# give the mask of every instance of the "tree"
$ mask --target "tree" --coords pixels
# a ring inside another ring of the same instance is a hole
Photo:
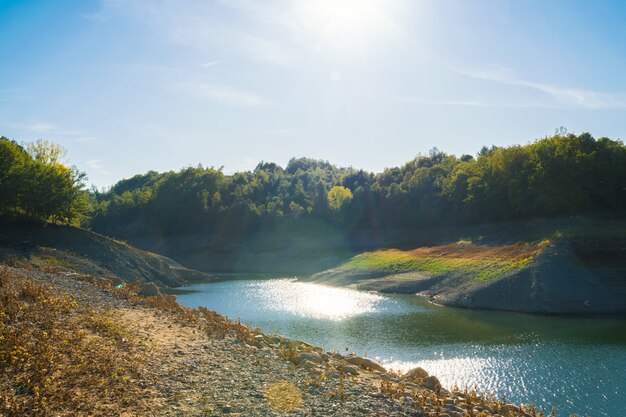
[[[85,174],[73,167],[71,168],[61,163],[65,150],[60,146],[47,141],[39,140],[24,147],[4,137],[0,137],[0,215],[6,215],[9,211],[13,215],[19,215],[42,220],[62,221],[70,224],[86,213],[90,207],[90,199],[85,189]]]
[[[335,186],[327,193],[327,199],[328,205],[331,210],[338,211],[346,204],[352,200],[353,196],[352,192],[349,189],[342,186]]]

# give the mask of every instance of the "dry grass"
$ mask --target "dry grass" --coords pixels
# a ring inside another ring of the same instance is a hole
[[[126,412],[131,415],[144,414],[150,405],[141,400],[148,394],[137,382],[143,378],[142,366],[147,350],[146,346],[135,340],[125,331],[124,326],[109,315],[81,305],[70,297],[55,294],[51,289],[31,280],[18,278],[5,269],[0,270],[0,416],[74,416],[79,415],[102,416]]]
[[[151,345],[135,338],[129,328],[117,318],[113,309],[96,309],[80,304],[70,296],[60,295],[52,288],[30,279],[23,278],[6,268],[0,268],[0,416],[67,416],[154,415],[161,405],[163,399],[152,389],[154,376],[146,373],[147,355],[151,355]],[[101,281],[89,276],[80,276],[81,280],[94,283],[137,305],[158,310],[172,317],[180,324],[196,328],[211,338],[235,337],[251,345],[259,331],[204,308],[190,309],[178,304],[174,296],[159,295],[146,298],[138,295],[139,285],[126,285],[122,288],[116,288],[108,281]]]
[[[174,295],[159,295],[146,297],[139,295],[140,285],[135,283],[126,284],[121,288],[112,285],[110,281],[99,281],[90,276],[80,276],[79,279],[90,282],[107,289],[119,297],[129,300],[130,304],[151,308],[171,314],[180,324],[197,327],[208,336],[213,339],[219,339],[227,337],[235,337],[250,345],[255,343],[255,337],[261,333],[260,329],[253,329],[249,326],[242,324],[239,318],[235,321],[216,312],[201,306],[192,309],[178,304]]]

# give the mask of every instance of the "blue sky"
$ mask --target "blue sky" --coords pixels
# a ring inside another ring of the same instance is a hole
[[[307,156],[374,171],[398,165],[435,146],[446,152],[475,154],[482,145],[522,143],[547,135],[562,125],[572,131],[623,139],[626,125],[626,2],[592,1],[316,0],[273,1],[223,0],[99,0],[0,1],[0,134],[23,142],[41,138],[62,144],[68,151],[69,161],[88,173],[89,182],[101,187],[149,169],[168,170],[201,163],[231,172],[253,168],[261,159],[285,165],[290,157]]]

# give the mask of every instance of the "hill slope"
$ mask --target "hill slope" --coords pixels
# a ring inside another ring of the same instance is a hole
[[[412,250],[389,249],[363,252],[334,268],[310,276],[308,280],[331,285],[336,285],[376,291],[426,295],[434,302],[446,305],[469,308],[518,311],[537,313],[579,314],[618,312],[626,312],[626,236],[622,225],[612,224],[605,228],[578,229],[552,235],[539,241],[511,243],[487,243],[475,244],[465,241],[442,245],[422,246]]]
[[[0,262],[23,266],[29,266],[41,269],[73,271],[93,275],[114,275],[126,282],[141,281],[151,281],[164,286],[177,286],[191,280],[211,279],[210,275],[186,268],[169,258],[136,248],[93,232],[80,228],[35,222],[15,223],[7,222],[0,224]]]

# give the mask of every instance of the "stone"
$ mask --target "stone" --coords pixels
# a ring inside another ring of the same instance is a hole
[[[152,296],[156,296],[160,294],[160,292],[157,286],[152,282],[147,282],[149,283],[142,283],[140,289],[137,294],[143,296],[147,297]]]
[[[407,372],[403,376],[411,380],[421,380],[429,376],[428,372],[424,370],[424,369],[420,367],[416,367],[411,369]]]
[[[352,365],[346,365],[343,367],[343,371],[348,374],[353,375],[358,375],[359,371],[357,370],[360,369],[356,366]]]
[[[465,410],[453,404],[447,404],[442,407],[445,409],[445,410],[456,413],[464,413]]]
[[[300,365],[302,363],[306,361],[310,361],[314,363],[320,363],[321,361],[321,356],[314,352],[301,352],[295,357],[294,362],[296,365]]]
[[[114,286],[122,284],[124,284],[124,281],[115,275],[108,274],[101,277],[107,280]]]
[[[425,378],[424,378],[420,384],[421,386],[430,390],[434,391],[438,389],[441,389],[441,385],[438,379],[434,376],[430,376]]]
[[[512,404],[507,404],[502,406],[500,410],[500,414],[505,417],[512,417],[518,414],[519,408],[516,406]]]
[[[352,364],[358,366],[362,368],[381,372],[386,373],[386,369],[377,363],[370,359],[356,356],[351,356],[346,358],[347,361]]]
[[[309,360],[305,360],[299,365],[302,367],[306,369],[312,370],[313,369],[317,369],[317,364]]]

